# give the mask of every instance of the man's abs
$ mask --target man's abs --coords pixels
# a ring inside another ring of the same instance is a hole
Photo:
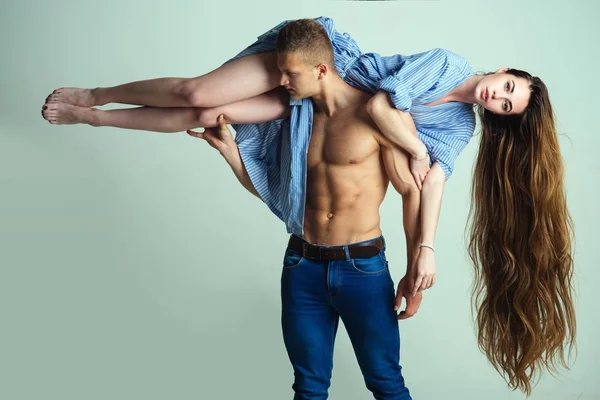
[[[385,195],[389,182],[380,156],[380,146],[375,138],[377,134],[376,127],[367,115],[363,106],[343,109],[332,117],[328,118],[315,114],[308,156],[307,194],[304,224],[305,239],[312,243],[327,245],[341,245],[370,239],[381,235],[379,209]]]

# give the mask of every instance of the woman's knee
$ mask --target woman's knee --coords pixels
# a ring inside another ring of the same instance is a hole
[[[214,107],[218,105],[210,101],[210,98],[203,94],[202,81],[199,76],[198,78],[188,78],[182,81],[177,90],[177,94],[186,102],[188,107]]]
[[[195,113],[195,119],[200,127],[213,127],[218,126],[217,119],[222,112],[219,108],[206,108],[198,107],[194,109]]]

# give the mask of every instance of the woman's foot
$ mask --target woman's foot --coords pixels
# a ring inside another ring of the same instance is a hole
[[[58,103],[62,103],[75,106],[84,107],[93,107],[98,105],[94,96],[92,89],[72,88],[60,88],[55,90],[47,97],[46,102],[47,104]]]
[[[52,124],[62,125],[67,124],[89,123],[91,122],[89,117],[92,110],[90,108],[80,107],[65,103],[53,102],[53,103],[45,103],[42,109],[42,114],[45,119]]]

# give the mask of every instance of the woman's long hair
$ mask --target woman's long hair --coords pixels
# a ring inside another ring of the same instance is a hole
[[[520,389],[529,397],[534,377],[545,367],[552,373],[557,372],[557,366],[568,368],[565,350],[571,352],[575,347],[576,325],[572,294],[573,259],[572,255],[573,223],[567,207],[563,181],[563,164],[547,89],[540,79],[520,70],[510,70],[506,72],[530,81],[531,98],[525,112],[518,116],[498,116],[480,107],[479,112],[482,129],[481,141],[474,172],[471,209],[469,214],[470,226],[469,254],[475,266],[475,278],[472,301],[473,311],[477,310],[478,342],[480,348],[512,389]]]

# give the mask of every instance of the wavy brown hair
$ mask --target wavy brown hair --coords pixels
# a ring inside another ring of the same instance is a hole
[[[474,170],[470,215],[469,254],[475,266],[472,306],[477,315],[478,337],[479,347],[513,390],[520,389],[529,397],[532,389],[532,382],[545,367],[553,374],[562,366],[568,369],[566,353],[570,356],[575,346],[576,325],[572,294],[573,259],[572,255],[573,223],[567,207],[563,179],[563,166],[553,114],[546,86],[540,79],[523,71],[511,69],[507,73],[529,80],[531,95],[529,103],[523,114],[516,116],[498,116],[480,107],[479,112],[482,130],[480,146]]]

